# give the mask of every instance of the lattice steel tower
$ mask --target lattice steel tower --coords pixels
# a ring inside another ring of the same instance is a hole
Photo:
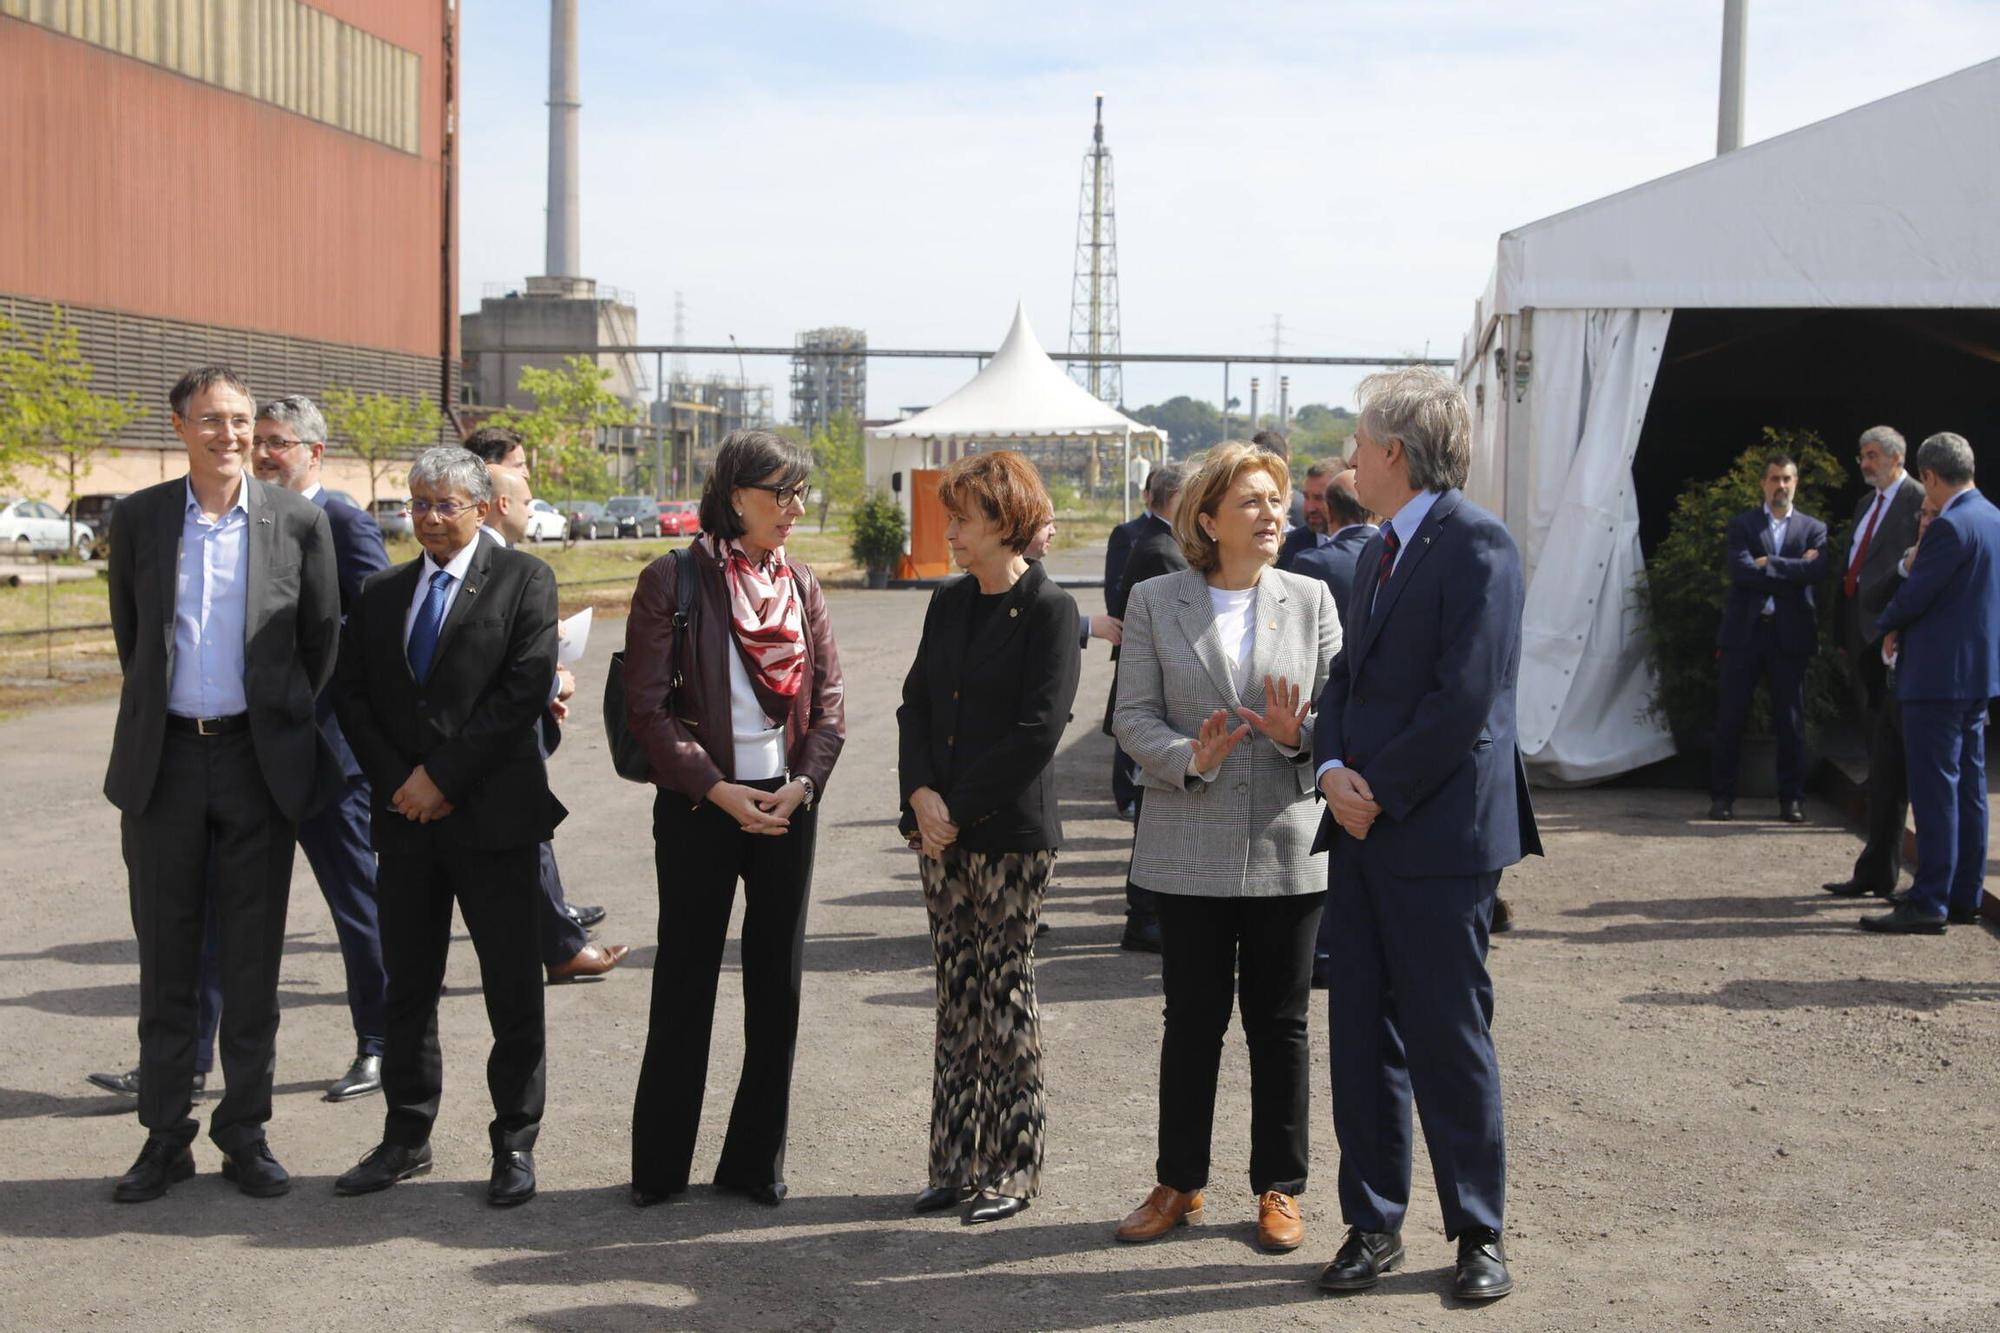
[[[1096,119],[1091,146],[1084,157],[1078,219],[1069,340],[1069,372],[1097,398],[1114,405],[1122,405],[1122,366],[1116,358],[1120,350],[1118,278],[1112,156],[1106,144],[1102,112],[1104,96],[1096,94]]]

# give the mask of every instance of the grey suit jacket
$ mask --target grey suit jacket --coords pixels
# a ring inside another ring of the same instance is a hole
[[[1907,472],[1880,519],[1859,572],[1852,625],[1865,646],[1875,644],[1882,636],[1876,621],[1903,582],[1895,570],[1905,551],[1917,540],[1923,493],[1921,484]],[[1848,543],[1838,552],[1839,568],[1844,579],[1853,541],[1857,539],[1876,494],[1871,487],[1858,502]]]
[[[1229,754],[1212,782],[1189,773],[1194,737],[1205,719],[1219,707],[1236,719],[1239,705],[1261,712],[1265,703],[1264,676],[1283,677],[1300,688],[1301,702],[1317,700],[1342,637],[1332,594],[1321,581],[1268,567],[1259,582],[1249,690],[1239,692],[1232,663],[1216,630],[1206,577],[1197,569],[1162,575],[1134,586],[1126,610],[1113,726],[1121,748],[1137,762],[1145,795],[1130,874],[1134,884],[1156,891],[1206,897],[1289,896],[1324,890],[1324,869],[1315,867],[1311,848],[1318,821],[1310,753],[1314,717],[1307,715],[1300,732],[1301,752],[1289,756],[1253,729]]]
[[[246,475],[243,482],[247,514],[244,684],[251,735],[262,773],[281,812],[295,822],[345,786],[340,766],[316,723],[315,699],[331,677],[337,653],[341,610],[336,563],[327,516],[310,499]],[[186,499],[185,477],[143,489],[120,501],[114,513],[121,539],[112,545],[109,566],[110,616],[124,676],[104,792],[122,812],[141,813],[150,801],[158,776],[174,657],[174,627],[179,553]]]

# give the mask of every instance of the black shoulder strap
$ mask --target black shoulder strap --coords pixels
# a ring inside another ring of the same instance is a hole
[[[688,648],[698,610],[698,561],[691,544],[674,552],[676,563],[676,609],[672,621],[675,635],[673,688],[677,690],[687,674]]]

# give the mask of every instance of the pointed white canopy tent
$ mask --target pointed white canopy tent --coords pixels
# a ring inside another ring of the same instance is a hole
[[[1042,446],[1081,441],[1119,441],[1129,518],[1132,442],[1136,439],[1165,447],[1165,433],[1130,418],[1088,392],[1049,358],[1033,331],[1018,301],[1011,326],[997,353],[973,378],[935,406],[905,420],[866,430],[865,475],[869,489],[892,489],[891,478],[920,469],[941,467],[966,453],[995,448]],[[907,513],[911,503],[907,484],[897,488]]]
[[[2000,180],[2000,60],[1994,60],[1506,233],[1460,358],[1459,374],[1474,410],[1473,498],[1504,516],[1523,549],[1528,575],[1519,699],[1519,743],[1531,767],[1544,778],[1572,782],[1606,778],[1673,754],[1673,741],[1645,710],[1654,679],[1631,591],[1643,567],[1632,465],[1675,309],[1992,309],[2000,306],[2000,229],[1992,221]]]

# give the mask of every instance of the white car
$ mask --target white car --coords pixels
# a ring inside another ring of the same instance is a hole
[[[69,519],[57,508],[38,500],[0,496],[0,546],[10,547],[15,553],[24,555],[37,551],[63,551],[69,548],[71,527]],[[88,559],[94,552],[95,536],[89,524],[79,522],[75,526],[76,552],[82,558]]]
[[[530,513],[526,539],[533,542],[549,540],[562,541],[567,534],[568,524],[564,515],[555,506],[541,499],[534,499],[529,504]]]

